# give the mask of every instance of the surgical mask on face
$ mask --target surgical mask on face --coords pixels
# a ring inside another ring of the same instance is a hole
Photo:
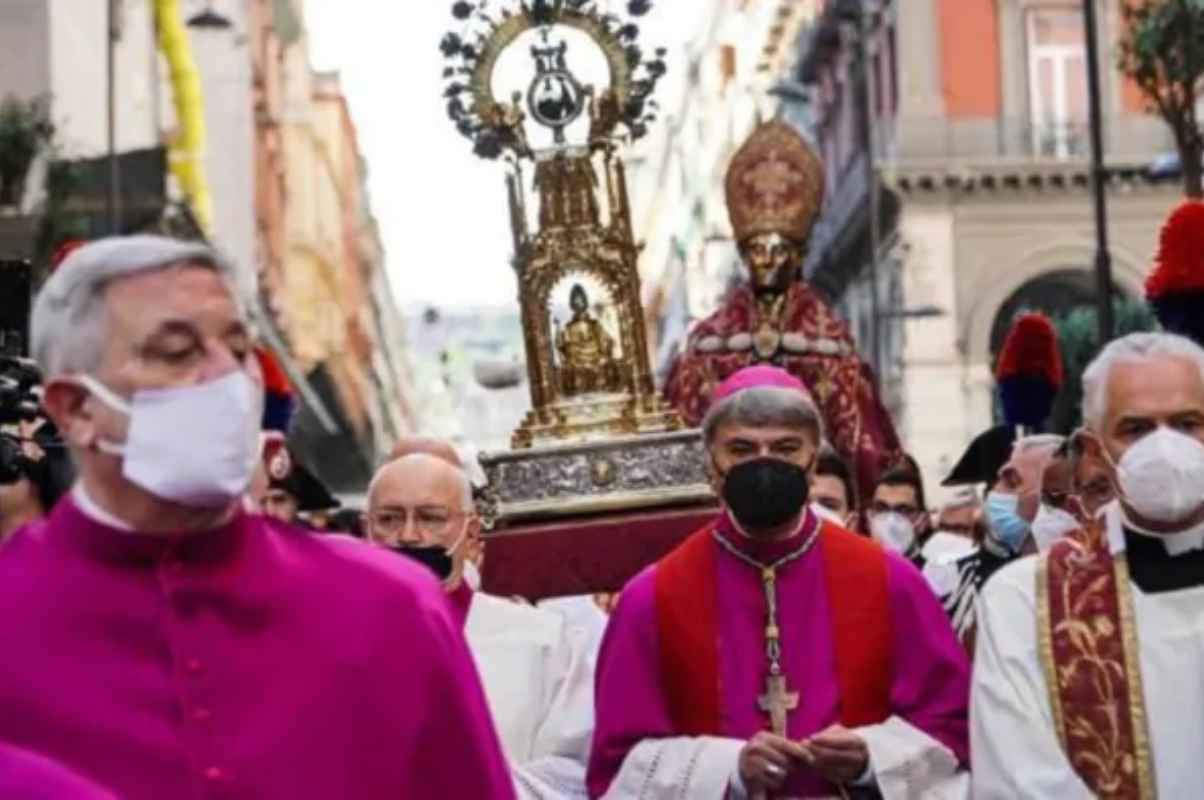
[[[1031,526],[1031,531],[1039,551],[1046,552],[1054,543],[1082,527],[1077,518],[1066,510],[1053,507],[1042,503],[1036,516]]]
[[[102,440],[96,445],[100,451],[122,458],[122,475],[129,481],[163,500],[198,509],[218,509],[227,506],[249,489],[258,455],[258,432],[263,402],[253,381],[241,369],[207,383],[175,388],[138,390],[128,402],[92,376],[80,376],[78,380],[95,398],[129,419],[126,441],[121,444]]]
[[[1172,524],[1186,520],[1199,510],[1204,501],[1204,445],[1196,439],[1166,427],[1160,427],[1129,447],[1116,466],[1119,489],[1124,502],[1142,517],[1155,522]]]
[[[870,523],[871,534],[882,546],[896,553],[905,554],[913,545],[916,538],[915,526],[911,519],[898,512],[878,513],[872,517]]]
[[[442,583],[447,583],[451,577],[454,569],[454,555],[466,538],[468,521],[466,520],[460,535],[450,547],[444,547],[440,545],[423,545],[401,544],[393,545],[390,549],[399,554],[427,567],[438,579]]]
[[[820,519],[834,524],[841,527],[845,527],[845,522],[837,513],[817,502],[814,502],[809,505],[811,511]]]
[[[1019,495],[1002,492],[990,492],[987,497],[984,512],[986,517],[989,535],[1015,555],[1019,553],[1030,533],[1030,524],[1019,515]]]

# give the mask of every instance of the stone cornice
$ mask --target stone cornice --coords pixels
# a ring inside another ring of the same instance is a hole
[[[1046,193],[1061,191],[1079,193],[1091,187],[1090,164],[1085,161],[1057,161],[1026,159],[994,159],[977,162],[952,163],[947,160],[911,160],[884,164],[882,172],[884,184],[903,195],[948,194],[1000,193],[1017,194],[1032,192]],[[1118,161],[1107,166],[1107,185],[1111,191],[1163,191],[1169,186],[1178,187],[1178,180],[1153,179],[1148,176],[1148,162]]]

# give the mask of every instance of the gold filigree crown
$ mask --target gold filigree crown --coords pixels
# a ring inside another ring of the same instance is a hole
[[[801,243],[806,241],[820,213],[824,191],[824,167],[812,148],[794,128],[780,121],[772,121],[758,126],[733,157],[726,176],[726,198],[735,241],[742,242],[758,234],[777,233]]]

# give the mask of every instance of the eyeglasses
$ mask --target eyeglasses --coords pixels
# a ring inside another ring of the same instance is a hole
[[[909,504],[891,505],[881,501],[874,501],[870,508],[870,514],[876,515],[894,512],[910,518],[917,516],[921,510]]]
[[[368,513],[367,517],[373,528],[380,533],[392,535],[403,532],[410,523],[420,536],[437,536],[446,532],[455,520],[467,516],[466,512],[456,511],[440,506],[420,506],[410,509],[398,506],[385,508]]]

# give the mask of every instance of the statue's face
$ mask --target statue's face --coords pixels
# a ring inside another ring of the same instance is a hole
[[[570,294],[570,306],[573,311],[580,313],[588,310],[588,300],[584,291],[577,286]]]
[[[794,277],[802,261],[803,251],[800,245],[777,233],[756,234],[746,240],[741,247],[742,254],[749,270],[751,283],[757,292],[777,292],[784,291]]]

